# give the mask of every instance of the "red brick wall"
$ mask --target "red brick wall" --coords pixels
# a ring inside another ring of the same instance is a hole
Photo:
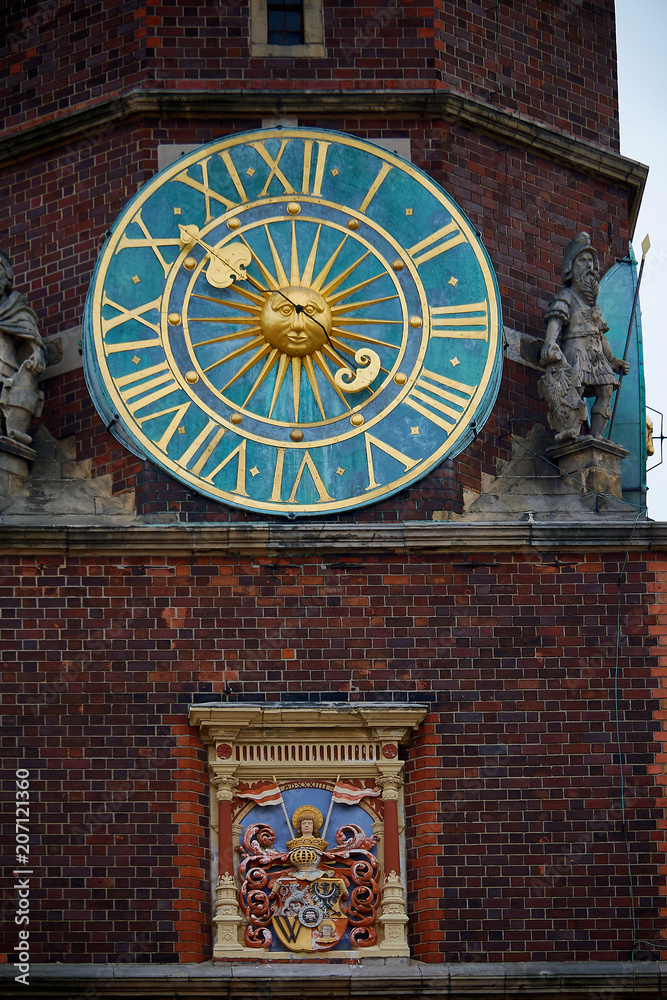
[[[431,5],[412,0],[385,0],[369,5],[324,2],[326,58],[290,60],[249,58],[249,7],[239,0],[179,5],[167,2],[143,5],[136,0],[126,0],[110,5],[79,0],[60,5],[56,0],[41,0],[9,13],[1,58],[9,70],[0,98],[6,110],[5,129],[22,127],[27,121],[63,113],[62,97],[71,106],[97,101],[137,86],[198,89],[311,88],[315,76],[317,89],[452,88],[528,115],[586,138],[618,149],[614,0],[516,0],[496,5],[466,0],[441,0]]]
[[[652,687],[655,569],[631,555],[618,589],[624,553],[597,556],[574,553],[380,556],[363,553],[262,558],[202,557],[195,561],[151,557],[2,559],[1,599],[14,618],[0,634],[4,702],[14,715],[2,729],[5,776],[19,765],[31,768],[35,839],[31,859],[41,874],[34,895],[34,961],[194,960],[210,956],[206,753],[185,720],[188,702],[211,700],[412,700],[430,703],[431,713],[407,751],[406,809],[412,944],[415,957],[428,961],[630,959],[633,939],[654,940],[658,915],[663,813],[656,785]],[[625,763],[625,827],[622,820],[614,683],[619,598],[620,621],[618,722]],[[627,849],[632,869],[636,925],[631,924]]]

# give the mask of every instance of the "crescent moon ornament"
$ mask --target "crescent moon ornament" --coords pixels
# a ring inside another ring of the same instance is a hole
[[[355,361],[358,366],[356,372],[350,368],[342,368],[336,374],[334,380],[337,386],[346,393],[355,393],[368,387],[376,378],[381,366],[381,360],[377,353],[368,349],[359,349],[354,356]]]

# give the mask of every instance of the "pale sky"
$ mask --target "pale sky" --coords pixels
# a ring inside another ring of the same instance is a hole
[[[652,247],[646,261],[640,294],[642,319],[647,405],[664,412],[667,426],[667,278],[667,113],[665,109],[667,98],[667,0],[616,0],[621,142],[621,151],[627,157],[648,164],[650,170],[633,242],[635,256],[641,260],[641,243],[648,232]],[[667,451],[665,463],[648,474],[648,514],[655,520],[667,521]],[[660,460],[660,443],[655,440],[656,454],[648,459],[648,469]],[[654,422],[656,439],[660,433],[660,415],[648,412]]]

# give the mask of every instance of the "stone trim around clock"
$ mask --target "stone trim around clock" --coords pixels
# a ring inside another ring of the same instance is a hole
[[[281,45],[267,43],[268,33],[267,8],[266,0],[250,0],[250,56],[256,58],[325,58],[323,6],[322,0],[303,0],[303,25],[304,43],[296,45]]]
[[[321,961],[329,956],[321,952],[275,952],[245,944],[247,922],[239,905],[239,855],[236,849],[242,831],[240,820],[250,809],[237,795],[240,782],[246,788],[264,780],[275,780],[281,788],[296,780],[318,787],[335,784],[337,778],[374,782],[381,789],[382,817],[371,824],[378,839],[378,857],[381,867],[381,903],[376,922],[378,941],[372,946],[330,951],[330,959],[408,958],[403,805],[403,762],[398,755],[398,745],[405,743],[427,714],[427,706],[365,703],[342,705],[324,703],[306,707],[277,703],[215,704],[189,706],[189,723],[197,727],[208,752],[211,787],[211,854],[217,869],[211,874],[216,897],[213,920],[214,960],[251,959],[255,961]]]

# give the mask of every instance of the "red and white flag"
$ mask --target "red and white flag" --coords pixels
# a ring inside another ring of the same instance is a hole
[[[375,797],[381,795],[381,789],[361,788],[337,780],[331,801],[351,805],[356,804],[366,797]]]
[[[269,806],[283,803],[281,791],[277,782],[267,782],[250,791],[243,793],[239,792],[237,797],[250,799],[260,806]]]

